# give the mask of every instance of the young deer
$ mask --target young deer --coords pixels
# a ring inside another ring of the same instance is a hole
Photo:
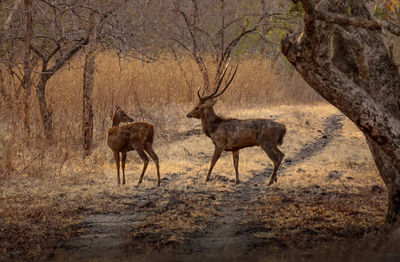
[[[130,117],[117,105],[113,116],[112,121],[112,127],[108,129],[107,138],[107,144],[112,149],[116,163],[118,184],[120,184],[120,157],[119,153],[121,153],[122,171],[123,176],[122,180],[122,184],[125,184],[125,169],[126,155],[128,151],[136,150],[138,154],[144,163],[143,169],[139,178],[138,185],[142,182],[143,177],[148,165],[149,159],[145,151],[146,151],[155,163],[157,171],[157,186],[160,186],[159,160],[156,154],[152,148],[154,133],[154,128],[151,124],[143,122],[137,122],[119,126],[119,123],[124,122],[133,122],[134,120]]]
[[[213,168],[223,151],[232,151],[234,165],[236,173],[236,184],[240,183],[238,170],[239,154],[239,150],[246,147],[260,146],[274,163],[274,169],[268,186],[277,181],[277,170],[284,156],[284,154],[278,148],[282,143],[286,130],[284,125],[268,119],[249,119],[245,120],[233,119],[225,119],[215,114],[213,107],[216,103],[215,99],[224,93],[232,81],[237,71],[237,67],[231,76],[229,81],[225,82],[225,86],[222,91],[218,93],[228,66],[227,64],[224,70],[217,82],[217,86],[210,96],[201,96],[199,89],[198,94],[199,102],[193,110],[187,114],[187,118],[195,118],[200,119],[204,133],[210,138],[215,146],[214,153],[209,170],[205,180],[208,182]]]

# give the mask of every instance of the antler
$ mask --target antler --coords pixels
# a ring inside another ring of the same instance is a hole
[[[225,67],[222,73],[218,79],[217,87],[215,89],[210,95],[204,97],[200,95],[200,88],[197,93],[197,94],[199,98],[202,102],[218,97],[224,93],[231,83],[236,74],[238,67],[238,65],[237,64],[233,73],[229,78],[229,79],[226,83],[225,81],[225,86],[222,90],[222,91],[218,93],[219,90],[224,79],[229,66],[229,62],[228,62]],[[204,90],[203,93],[204,95]]]

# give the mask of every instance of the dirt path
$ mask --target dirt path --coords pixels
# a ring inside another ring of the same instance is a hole
[[[340,136],[340,132],[343,126],[344,115],[340,114],[335,114],[326,118],[325,121],[323,130],[320,131],[321,136],[310,143],[301,148],[298,153],[292,156],[286,156],[285,160],[286,166],[295,165],[300,163],[309,159],[317,154],[322,152],[326,146],[334,140],[334,138]]]
[[[271,164],[265,164],[265,169],[251,171],[252,177],[236,187],[233,180],[214,174],[206,189],[202,182],[203,176],[196,174],[167,174],[163,181],[164,186],[160,188],[136,188],[127,202],[127,208],[119,213],[94,214],[85,218],[82,222],[80,230],[85,233],[63,244],[61,249],[53,259],[57,261],[99,259],[125,259],[136,257],[146,259],[143,253],[152,254],[161,260],[167,257],[158,255],[166,250],[175,257],[186,258],[190,256],[201,259],[236,259],[246,254],[251,254],[267,245],[272,245],[278,248],[285,248],[288,244],[279,238],[266,224],[248,223],[252,211],[265,204],[259,197],[275,193],[280,189],[264,186],[272,171]],[[344,119],[343,115],[334,114],[325,119],[324,128],[316,138],[294,154],[286,156],[285,161],[279,171],[278,178],[287,175],[285,171],[288,167],[309,159],[320,152],[340,134]],[[181,233],[173,232],[174,228],[183,228],[183,225],[172,225],[180,222],[173,220],[186,215],[189,229]],[[193,185],[178,189],[173,187],[174,181],[184,178],[193,180]],[[157,219],[167,219],[165,230],[158,223]],[[212,187],[213,181],[219,181],[223,185],[216,188]],[[202,215],[195,215],[198,210],[203,210]],[[136,233],[129,234],[138,225]],[[197,224],[202,224],[201,228],[196,228]],[[156,222],[149,222],[152,218]]]
[[[257,230],[265,233],[269,231],[268,228],[259,227],[255,228],[247,227],[240,224],[246,216],[244,207],[256,199],[260,195],[260,191],[267,193],[272,189],[267,187],[262,189],[256,188],[265,184],[266,180],[273,170],[272,166],[268,166],[263,171],[252,171],[253,177],[249,180],[234,188],[233,192],[224,194],[227,201],[232,200],[231,202],[223,206],[221,211],[224,215],[215,220],[213,225],[203,236],[191,240],[195,247],[206,254],[206,258],[212,258],[218,256],[225,258],[237,258],[238,255],[249,254],[257,244],[258,239],[254,239],[249,233],[253,233]],[[295,156],[287,156],[286,166],[293,165],[306,160],[319,153],[332,141],[334,137],[340,135],[344,117],[343,115],[332,115],[325,120],[324,129],[321,133],[321,137],[304,147]],[[263,242],[278,241],[276,237],[272,235],[263,238]],[[285,164],[280,169],[279,176],[285,175]],[[277,245],[286,246],[283,242]]]

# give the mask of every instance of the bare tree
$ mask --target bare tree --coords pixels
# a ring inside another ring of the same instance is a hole
[[[83,104],[82,124],[83,142],[84,156],[88,156],[92,153],[93,135],[93,107],[92,105],[93,95],[94,73],[95,65],[97,37],[96,30],[96,17],[94,11],[91,11],[89,18],[89,24],[88,35],[89,43],[85,57],[84,67],[83,72],[83,96],[82,100]]]
[[[1,42],[7,41],[11,44],[6,45],[10,53],[8,57],[0,57],[2,63],[7,63],[10,73],[20,79],[24,96],[23,100],[25,105],[24,122],[28,129],[29,113],[28,108],[31,84],[35,86],[43,129],[45,137],[51,138],[53,131],[53,117],[51,106],[46,99],[46,88],[48,80],[63,67],[92,39],[94,42],[87,57],[87,68],[94,63],[94,50],[98,48],[95,39],[110,39],[105,31],[99,32],[107,18],[116,12],[122,3],[112,1],[102,5],[100,0],[92,3],[71,3],[63,1],[29,0],[24,0],[23,12],[18,12],[20,7],[17,2],[11,10],[3,26]],[[86,85],[93,81],[88,74]],[[20,69],[21,59],[24,66],[21,74]],[[90,108],[84,115],[91,115]],[[20,17],[22,22],[14,22]],[[25,50],[19,54],[15,50]],[[117,36],[111,37],[114,41]],[[89,136],[91,131],[86,132]]]
[[[282,40],[282,52],[294,66],[309,85],[352,120],[365,135],[380,175],[388,188],[389,205],[386,218],[387,223],[393,228],[400,226],[400,74],[383,39],[382,30],[386,30],[400,36],[400,27],[392,23],[374,19],[369,12],[364,1],[330,0],[322,0],[315,7],[312,0],[301,0],[304,10],[304,31],[300,34],[293,34]]]
[[[24,0],[24,8],[26,28],[24,40],[24,56],[23,60],[24,66],[24,71],[22,81],[22,85],[24,93],[23,101],[24,105],[24,125],[26,130],[28,134],[30,133],[29,122],[29,102],[31,91],[31,80],[32,82],[31,75],[32,69],[33,67],[31,61],[31,45],[34,32],[33,33],[32,4],[32,0]]]
[[[214,26],[212,30],[204,28],[209,24],[203,21],[210,18],[204,14],[205,10],[212,8],[205,3],[196,0],[192,0],[184,3],[179,1],[175,2],[173,10],[182,20],[182,24],[177,23],[174,25],[179,33],[173,37],[169,37],[173,44],[173,46],[177,46],[189,53],[196,63],[202,75],[203,80],[204,92],[208,90],[211,85],[212,80],[214,84],[218,81],[224,67],[230,58],[233,51],[238,44],[242,40],[248,35],[255,32],[263,20],[269,14],[237,14],[235,9],[227,11],[228,8],[232,9],[233,7],[226,4],[225,0],[220,0],[218,4],[219,12],[215,21],[219,26]],[[216,69],[214,77],[210,77],[210,71],[207,67],[206,62],[206,53],[212,53],[212,61],[216,64]],[[247,17],[257,17],[257,21],[251,24],[246,22],[244,25],[242,22]],[[226,35],[229,31],[229,37]]]

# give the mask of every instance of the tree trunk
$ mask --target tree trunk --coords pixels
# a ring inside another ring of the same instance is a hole
[[[24,43],[24,72],[22,80],[23,96],[22,100],[23,104],[24,117],[23,120],[25,129],[28,135],[30,134],[29,119],[30,118],[29,113],[29,101],[31,93],[31,74],[32,70],[31,59],[31,51],[30,46],[32,41],[33,35],[33,30],[32,7],[32,0],[24,0],[24,9],[26,21],[26,29]]]
[[[400,170],[396,170],[390,162],[390,161],[384,152],[380,149],[379,145],[372,141],[367,136],[367,140],[379,172],[385,184],[388,189],[388,208],[386,217],[386,221],[389,225],[393,225],[397,228],[400,224],[400,176]]]
[[[53,138],[53,127],[52,112],[50,108],[49,108],[47,104],[45,92],[45,88],[47,80],[44,79],[43,75],[39,81],[39,83],[36,87],[36,92],[39,105],[40,113],[41,118],[45,137],[49,140]]]
[[[262,21],[264,22],[260,25],[262,37],[260,38],[265,39],[267,32],[267,28],[266,21]],[[266,45],[265,41],[260,41],[260,55],[264,58],[266,51]],[[266,14],[267,12],[267,7],[266,0],[261,0],[261,8],[262,14]]]
[[[387,224],[392,228],[400,226],[400,77],[397,66],[394,62],[382,38],[381,30],[363,28],[363,23],[358,21],[372,21],[372,17],[369,13],[363,1],[359,0],[321,0],[315,9],[311,0],[301,0],[305,11],[304,18],[304,32],[300,35],[289,36],[282,40],[282,52],[294,66],[307,83],[327,100],[339,109],[356,124],[366,137],[380,175],[388,189],[389,206],[386,218]],[[344,15],[352,19],[330,19],[339,15]]]
[[[94,75],[95,59],[95,55],[92,50],[87,53],[85,57],[84,72],[83,95],[83,117],[82,121],[83,133],[83,142],[84,156],[88,156],[92,153],[93,141],[93,110],[92,106],[93,100],[93,89]]]
[[[95,54],[96,46],[96,33],[95,26],[96,28],[95,16],[92,11],[89,18],[89,29],[88,33],[89,41],[87,53],[85,57],[85,61],[83,75],[83,115],[82,114],[83,141],[84,157],[88,156],[92,153],[93,141],[93,111],[92,107],[93,99],[93,94],[94,74],[95,62],[96,52]]]

